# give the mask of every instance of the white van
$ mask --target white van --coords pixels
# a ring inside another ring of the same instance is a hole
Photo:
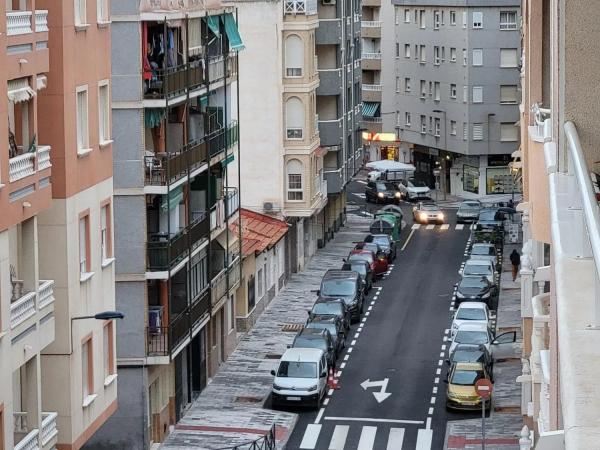
[[[326,392],[328,370],[325,352],[321,349],[309,348],[289,348],[281,358],[277,370],[272,370],[271,374],[275,376],[272,388],[272,403],[274,407],[279,405],[288,404],[313,406],[318,409]]]

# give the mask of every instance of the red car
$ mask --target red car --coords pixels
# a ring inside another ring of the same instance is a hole
[[[346,260],[350,262],[354,260],[363,260],[368,262],[373,272],[376,277],[380,277],[387,272],[388,268],[388,264],[387,260],[383,254],[378,258],[373,251],[364,249],[355,249],[350,252],[348,259]]]

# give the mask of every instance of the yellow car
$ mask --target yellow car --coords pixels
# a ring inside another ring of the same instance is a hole
[[[482,363],[470,363],[458,362],[453,364],[449,371],[447,383],[448,385],[447,389],[446,408],[449,409],[472,410],[481,410],[481,403],[482,399],[478,396],[475,390],[475,383],[480,379],[484,378],[491,381],[491,377]],[[491,397],[485,400],[485,407],[488,412],[490,410],[492,401]]]

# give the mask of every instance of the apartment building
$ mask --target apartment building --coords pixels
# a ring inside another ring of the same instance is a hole
[[[56,311],[55,282],[42,264],[39,215],[51,207],[52,202],[50,146],[38,139],[39,120],[45,120],[44,116],[38,113],[38,91],[46,86],[49,74],[49,47],[48,10],[36,9],[35,2],[17,4],[0,2],[0,87],[4,93],[0,98],[0,119],[4,125],[0,130],[0,139],[5,143],[0,154],[0,263],[0,408],[0,449],[53,448],[57,440],[57,412],[56,405],[49,404],[41,393],[48,374],[42,371],[42,353],[55,339]]]
[[[531,429],[531,449],[582,449],[598,447],[600,396],[597,387],[600,353],[597,343],[600,320],[600,211],[598,205],[598,169],[600,133],[595,120],[600,110],[594,90],[600,80],[596,55],[600,46],[600,33],[591,23],[600,13],[600,4],[592,0],[578,0],[560,3],[549,0],[524,0],[523,5],[523,60],[521,78],[521,151],[516,156],[514,165],[523,175],[524,202],[518,206],[523,212],[524,241],[521,274],[521,309],[524,343],[523,373],[518,379],[522,386],[524,423]]]
[[[327,185],[328,203],[325,209],[324,237],[322,244],[333,237],[333,233],[343,224],[346,200],[345,186],[362,165],[361,124],[361,99],[360,84],[361,78],[360,55],[361,17],[360,2],[356,0],[345,0],[341,1],[319,0],[317,6],[319,25],[315,32],[316,44],[316,59],[319,77],[319,85],[317,89],[316,106],[321,147],[326,151],[323,157],[323,173]]]
[[[205,386],[235,345],[235,295],[241,273],[239,239],[228,227],[239,220],[239,184],[231,176],[231,167],[239,165],[238,136],[237,52],[244,48],[236,24],[236,10],[222,6],[219,2],[157,2],[124,0],[112,3],[112,96],[115,200],[114,205],[117,308],[126,315],[117,331],[117,373],[120,384],[119,407],[115,414],[88,444],[88,448],[114,448],[145,449],[163,441],[169,430]]]
[[[384,15],[383,55],[396,63],[382,73],[383,99],[380,110],[384,130],[395,130],[399,141],[399,160],[407,155],[416,168],[416,177],[433,187],[437,182],[443,191],[467,197],[497,194],[511,194],[515,188],[508,164],[512,153],[519,148],[518,120],[520,47],[520,0],[482,1],[424,1],[393,0],[393,10]],[[438,180],[433,173],[439,173]]]

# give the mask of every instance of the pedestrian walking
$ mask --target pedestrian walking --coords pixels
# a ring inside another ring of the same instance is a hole
[[[513,281],[515,281],[517,276],[520,264],[520,255],[516,249],[513,249],[512,253],[510,255],[510,259],[512,266],[512,273]]]
[[[514,209],[515,205],[513,200],[511,199],[510,198],[507,204],[507,207],[513,209]]]

